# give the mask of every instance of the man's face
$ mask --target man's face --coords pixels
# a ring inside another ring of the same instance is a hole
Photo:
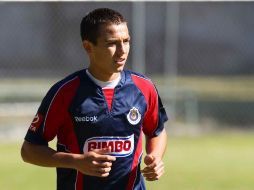
[[[90,42],[91,50],[89,54],[90,58],[90,64],[89,68],[92,72],[98,79],[103,80],[114,79],[117,74],[122,71],[126,62],[129,52],[130,46],[129,42],[130,38],[127,25],[126,23],[122,23],[118,25],[114,24],[107,24],[100,26],[99,34],[98,36],[96,46]],[[111,75],[113,77],[106,78]]]

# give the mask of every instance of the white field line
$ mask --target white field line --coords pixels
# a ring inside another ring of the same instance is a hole
[[[0,117],[6,117],[13,116],[11,117],[20,116],[28,116],[35,115],[38,108],[39,108],[40,102],[26,102],[22,103],[0,103]]]
[[[30,102],[18,103],[14,102],[16,103],[0,103],[0,143],[5,142],[12,142],[22,141],[25,136],[25,135],[34,115],[36,114],[38,107],[39,109],[40,102]],[[19,118],[24,118],[21,120],[17,118]]]

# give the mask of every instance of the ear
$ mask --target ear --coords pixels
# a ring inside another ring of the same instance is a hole
[[[87,52],[89,55],[92,51],[92,46],[91,42],[90,42],[86,40],[83,41],[83,46],[84,48]]]

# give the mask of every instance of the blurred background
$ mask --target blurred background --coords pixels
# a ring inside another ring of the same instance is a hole
[[[128,61],[127,68],[144,74],[151,78],[158,89],[170,119],[166,125],[169,137],[168,149],[165,154],[166,174],[157,182],[148,184],[148,189],[197,190],[221,189],[240,190],[254,189],[254,132],[254,52],[254,23],[254,2],[22,2],[0,2],[0,158],[0,184],[3,189],[11,190],[23,188],[27,190],[32,189],[54,189],[55,185],[55,173],[51,170],[37,167],[22,163],[19,152],[22,141],[43,97],[53,84],[67,75],[88,66],[88,59],[82,47],[79,28],[82,17],[95,8],[106,7],[114,9],[122,13],[127,20],[131,38],[131,49]]]

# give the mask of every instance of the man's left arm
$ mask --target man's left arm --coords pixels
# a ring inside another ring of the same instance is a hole
[[[141,172],[146,179],[148,181],[152,181],[157,180],[163,175],[164,171],[164,164],[162,159],[166,149],[167,141],[167,136],[166,131],[164,128],[161,133],[157,136],[152,137],[146,136],[146,152],[147,154],[144,158],[144,162],[146,166]]]

